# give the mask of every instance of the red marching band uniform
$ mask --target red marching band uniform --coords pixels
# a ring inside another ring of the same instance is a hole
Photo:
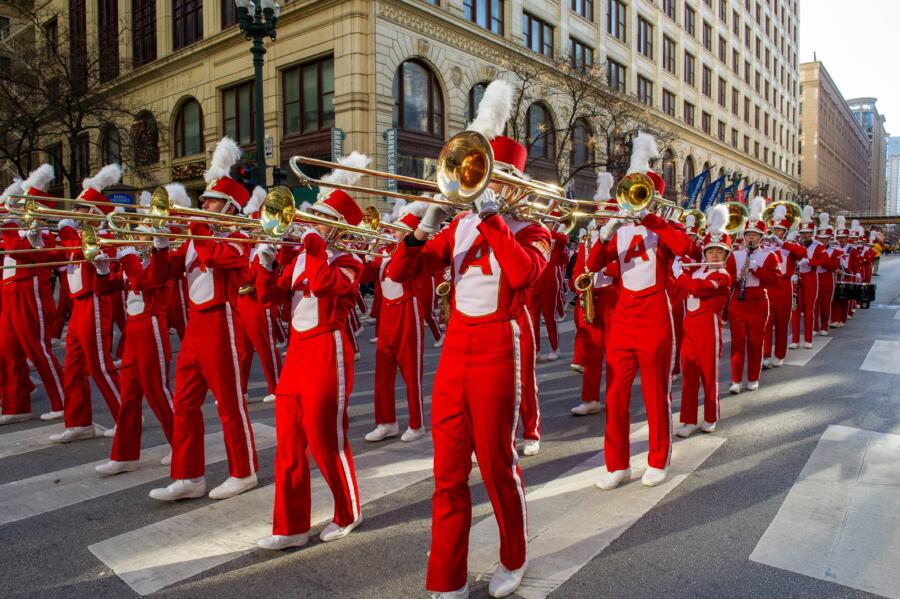
[[[837,276],[840,282],[848,282],[855,281],[860,268],[859,252],[850,241],[851,230],[846,227],[845,216],[836,216],[835,235],[837,246],[841,253],[840,258],[840,263]],[[844,327],[848,318],[850,300],[834,298],[832,306],[832,326],[838,328]]]
[[[789,347],[793,349],[798,347],[800,339],[801,318],[803,327],[804,343],[804,348],[812,348],[813,331],[816,327],[815,322],[815,311],[818,303],[819,289],[819,278],[816,271],[818,267],[827,265],[831,259],[825,253],[825,246],[813,238],[815,227],[812,217],[814,210],[812,206],[804,206],[799,230],[800,244],[804,254],[798,260],[799,287],[797,305],[792,317],[792,341]]]
[[[769,317],[766,324],[763,347],[763,368],[782,367],[787,353],[789,332],[794,301],[797,293],[797,262],[805,256],[805,248],[787,240],[788,234],[796,223],[787,216],[786,205],[775,205],[770,222],[769,248],[777,254],[779,259],[779,276],[775,282],[768,286],[767,290],[769,302]]]
[[[819,216],[819,227],[816,233],[816,237],[824,247],[823,253],[826,260],[816,270],[818,281],[818,298],[814,313],[813,335],[827,336],[831,320],[831,309],[835,288],[835,273],[840,267],[842,253],[833,241],[834,231],[830,226],[828,213],[822,212]]]

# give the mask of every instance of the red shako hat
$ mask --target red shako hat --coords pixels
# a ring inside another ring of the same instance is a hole
[[[207,186],[201,197],[205,197],[221,199],[235,208],[237,213],[242,213],[250,197],[250,192],[240,183],[230,177],[231,168],[241,159],[241,150],[237,143],[229,137],[223,137],[217,144],[209,167],[204,174]]]
[[[94,177],[84,179],[83,184],[83,191],[79,194],[78,199],[86,200],[93,203],[109,201],[102,193],[106,188],[119,182],[122,174],[120,166],[116,163],[102,167]],[[92,208],[103,214],[108,214],[113,211],[113,207],[102,204],[95,204]]]

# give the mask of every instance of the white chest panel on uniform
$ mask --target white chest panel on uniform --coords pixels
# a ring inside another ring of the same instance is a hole
[[[760,287],[760,280],[752,271],[753,268],[761,268],[769,254],[766,250],[758,249],[751,253],[749,270],[747,272],[746,287]],[[740,287],[740,278],[743,271],[745,261],[747,257],[747,250],[741,248],[733,253],[736,268],[736,272],[739,282]]]
[[[17,261],[9,255],[4,255],[3,262],[3,266],[13,266],[17,265]],[[15,269],[9,268],[3,268],[3,280],[11,278],[15,275]]]
[[[692,312],[698,310],[701,304],[700,298],[693,295],[688,295],[686,302],[686,307],[687,311]],[[705,280],[710,273],[706,268],[697,268],[692,275],[692,279],[700,279]]]
[[[292,302],[291,323],[293,328],[299,332],[304,332],[312,329],[319,325],[319,299],[309,290],[306,275],[306,252],[298,254],[292,273],[292,289],[299,279],[302,288],[292,292]],[[329,265],[344,253],[327,251]]]
[[[66,266],[66,274],[70,292],[78,294],[83,289],[82,264],[70,264]]]
[[[659,236],[642,225],[629,224],[619,228],[616,233],[617,251],[623,286],[630,291],[640,291],[655,286],[657,282],[657,269]]]
[[[389,256],[385,255],[382,259],[379,271],[379,276],[382,296],[388,300],[395,300],[401,298],[404,292],[403,285],[391,279],[384,274],[384,272],[390,260]]]
[[[806,259],[812,259],[815,254],[817,246],[820,245],[818,241],[813,241],[806,249]],[[807,273],[812,271],[812,267],[808,264],[801,263],[799,266],[800,273]]]
[[[607,275],[605,269],[593,274],[593,285],[594,289],[598,289],[611,286],[615,282],[613,278]],[[599,230],[593,229],[591,232],[591,247],[593,248],[599,241]],[[585,254],[585,263],[587,262],[588,256]],[[587,250],[587,246],[583,249]]]
[[[198,256],[192,241],[191,241],[186,252],[185,263],[186,276],[188,284],[189,297],[194,304],[201,305],[213,299],[215,295],[215,280],[212,268],[202,268],[198,262]]]

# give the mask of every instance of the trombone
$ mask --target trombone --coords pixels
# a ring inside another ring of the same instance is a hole
[[[22,217],[23,224],[29,227],[36,221],[48,219],[70,219],[75,220],[100,222],[106,220],[106,216],[94,214],[82,213],[74,211],[49,208],[38,202],[34,196],[28,196],[21,207],[12,207],[8,208],[10,214],[14,215],[18,215]]]

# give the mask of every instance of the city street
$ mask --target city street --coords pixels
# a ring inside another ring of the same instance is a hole
[[[570,311],[564,323],[560,361],[538,364],[544,437],[539,456],[520,458],[528,491],[530,569],[517,595],[524,597],[900,597],[900,393],[900,258],[885,255],[881,262],[877,302],[827,337],[816,337],[813,350],[792,350],[784,367],[763,372],[761,390],[730,397],[722,385],[722,420],[717,431],[676,442],[670,479],[661,487],[645,488],[638,481],[646,462],[646,431],[638,386],[633,390],[633,482],[612,492],[592,487],[602,456],[603,415],[575,418],[568,411],[577,404],[581,378],[569,369],[573,337]],[[168,469],[158,465],[166,445],[156,419],[145,409],[143,468],[102,480],[92,467],[109,456],[111,438],[54,446],[46,438],[63,426],[34,421],[0,429],[0,557],[3,597],[348,597],[423,597],[430,532],[431,441],[366,443],[362,436],[372,428],[373,348],[371,325],[360,334],[363,356],[356,364],[350,433],[363,501],[364,524],[344,540],[326,544],[315,540],[302,549],[271,554],[255,548],[255,540],[270,530],[273,489],[274,404],[253,403],[250,409],[261,463],[259,488],[220,503],[205,498],[163,505],[148,498],[148,492],[168,478]],[[487,596],[486,578],[497,558],[496,524],[475,466],[471,482],[474,506],[469,565],[472,596]],[[214,486],[227,476],[220,430],[211,398],[206,405],[208,479]],[[331,499],[321,478],[313,478],[314,532],[330,519]],[[425,373],[427,393],[440,355],[426,331]],[[112,423],[95,393],[95,419],[104,426]],[[250,384],[257,401],[266,391],[258,371]],[[402,384],[397,402],[401,430],[406,426]],[[47,411],[47,401],[39,386],[34,411]],[[728,361],[723,359],[719,382],[729,380]],[[673,412],[678,410],[679,388],[675,385]]]

